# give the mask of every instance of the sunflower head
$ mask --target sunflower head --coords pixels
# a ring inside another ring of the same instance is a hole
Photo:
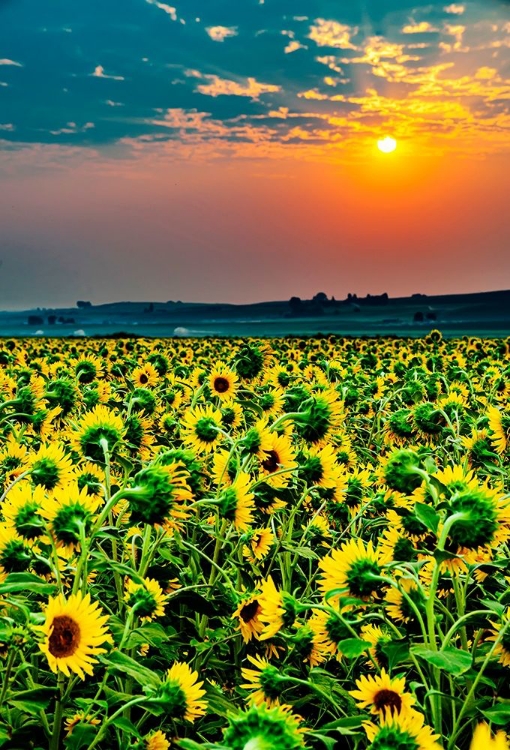
[[[230,750],[298,750],[304,746],[304,739],[299,725],[301,720],[281,706],[268,707],[265,703],[258,705],[254,704],[250,708],[229,717],[227,727],[224,731],[222,745]]]
[[[101,504],[101,499],[89,496],[86,489],[79,490],[75,481],[65,487],[56,489],[53,494],[42,503],[39,513],[44,519],[50,523],[51,530],[59,546],[67,547],[71,550],[80,545],[90,532],[94,518],[94,515]]]
[[[420,467],[421,461],[420,457],[415,451],[402,449],[394,452],[389,457],[383,469],[383,474],[384,480],[389,488],[406,494],[410,494],[422,484],[422,476],[415,470]]]
[[[148,622],[157,617],[162,617],[165,613],[164,608],[168,597],[164,593],[159,583],[155,579],[145,578],[141,584],[136,583],[130,579],[127,581],[124,599],[128,607],[134,609],[139,617],[144,621]]]
[[[371,722],[364,722],[364,727],[368,738],[371,742],[370,746],[371,750],[390,750],[390,748],[399,748],[399,750],[439,750],[439,746],[436,741],[439,737],[428,726],[424,725],[424,716],[414,711],[403,713],[398,713],[386,710],[380,717],[378,726]]]
[[[474,549],[489,544],[493,541],[499,526],[498,519],[498,510],[493,492],[486,487],[470,488],[455,495],[451,501],[451,510],[453,514],[462,514],[462,517],[457,520],[450,529],[449,538],[456,548],[460,547],[470,549]]]
[[[93,675],[93,665],[97,660],[93,657],[106,651],[101,646],[112,639],[106,628],[107,616],[102,615],[98,604],[91,602],[89,595],[83,596],[79,593],[71,595],[67,600],[61,595],[49,601],[45,611],[46,619],[44,625],[39,628],[44,635],[44,641],[40,645],[41,650],[46,656],[52,672],[62,671],[68,677],[72,671],[84,680],[86,674]]]
[[[179,464],[172,463],[166,466],[153,465],[141,470],[134,478],[135,486],[125,492],[128,499],[131,514],[131,518],[134,523],[163,524],[172,516],[176,518],[186,518],[184,501],[191,499],[191,494],[187,481],[188,472]]]
[[[98,405],[83,417],[78,429],[74,435],[74,445],[85,457],[104,464],[106,451],[113,455],[119,447],[124,433],[124,425],[121,418],[102,405]]]
[[[148,691],[151,699],[161,704],[169,718],[185,720],[192,722],[205,714],[207,703],[202,699],[206,692],[202,688],[203,682],[198,682],[198,673],[190,668],[188,664],[177,661],[167,672],[165,679],[155,692]]]
[[[29,567],[32,560],[32,555],[31,550],[24,538],[17,533],[16,529],[2,523],[0,525],[0,576],[2,573],[25,572]]]

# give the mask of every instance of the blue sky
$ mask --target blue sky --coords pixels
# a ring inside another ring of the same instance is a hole
[[[181,140],[199,131],[205,141],[216,140],[281,142],[282,137],[297,143],[321,143],[339,134],[333,117],[345,118],[347,136],[354,124],[365,132],[384,118],[363,110],[376,95],[395,98],[411,96],[424,100],[424,77],[439,64],[437,99],[456,105],[477,97],[477,133],[485,120],[508,109],[510,14],[504,4],[492,1],[460,3],[436,2],[421,4],[411,0],[208,0],[177,0],[172,4],[149,0],[50,0],[4,0],[0,2],[0,121],[2,138],[13,143],[40,143],[94,146],[125,143],[126,139]],[[468,75],[463,91],[453,90],[451,82]],[[427,126],[442,132],[441,111]],[[402,129],[409,124],[404,113],[399,120]],[[489,78],[476,78],[485,67]]]

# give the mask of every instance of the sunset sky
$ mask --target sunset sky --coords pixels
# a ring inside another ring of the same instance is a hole
[[[73,304],[79,298],[96,303],[128,299],[245,302],[311,296],[320,290],[342,299],[348,292],[398,295],[510,289],[510,3],[499,0],[448,3],[411,0],[171,0],[171,5],[155,0],[0,0],[0,309]],[[389,135],[399,144],[393,154],[380,153],[376,142]]]

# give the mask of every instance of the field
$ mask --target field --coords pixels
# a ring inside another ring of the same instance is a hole
[[[209,748],[219,750],[293,750],[299,748],[366,750],[504,750],[510,718],[510,493],[510,339],[443,339],[438,330],[416,339],[301,338],[268,340],[214,339],[4,340],[0,346],[0,626],[0,749],[152,750]]]

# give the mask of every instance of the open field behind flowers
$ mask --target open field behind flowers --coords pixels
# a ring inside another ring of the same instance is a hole
[[[292,750],[299,748],[401,750],[505,750],[510,719],[510,494],[510,340],[443,340],[437,331],[417,340],[298,339],[286,340],[3,340],[0,350],[0,749],[141,749]]]

